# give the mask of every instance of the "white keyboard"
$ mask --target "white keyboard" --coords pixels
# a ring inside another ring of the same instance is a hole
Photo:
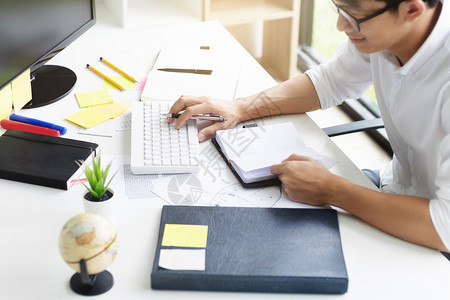
[[[199,144],[197,134],[197,124],[196,120],[188,120],[183,127],[178,130],[174,129],[174,124],[167,124],[167,117],[162,117],[161,114],[168,113],[170,106],[169,102],[161,102],[150,101],[146,102],[137,102],[133,107],[131,129],[131,171],[135,174],[152,174],[189,173],[198,171],[200,167],[198,154]]]

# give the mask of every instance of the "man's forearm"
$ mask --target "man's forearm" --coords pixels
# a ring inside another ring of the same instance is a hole
[[[358,217],[372,225],[390,234],[411,242],[443,251],[448,251],[437,233],[430,216],[429,209],[429,199],[413,196],[389,194],[376,191],[355,185],[345,180],[339,184],[341,192],[334,196],[331,204],[339,207]]]
[[[283,114],[300,113],[316,110],[320,108],[320,105],[316,91],[311,81],[307,75],[303,74],[301,75],[279,84],[260,93],[246,97],[236,99],[240,105],[240,111],[239,116],[241,121],[258,118]]]

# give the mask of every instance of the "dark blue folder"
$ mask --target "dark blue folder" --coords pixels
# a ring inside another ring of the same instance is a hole
[[[163,206],[160,229],[153,268],[151,275],[151,285],[153,289],[189,290],[234,291],[290,293],[306,293],[341,294],[347,292],[348,278],[342,248],[336,210],[329,209],[298,209],[276,208],[170,206],[169,206]],[[206,271],[184,271],[163,269],[158,266],[160,252],[162,240],[165,224],[185,224],[208,225],[208,231],[206,251]]]

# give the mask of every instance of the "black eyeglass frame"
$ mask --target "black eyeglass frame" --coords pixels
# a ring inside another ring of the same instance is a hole
[[[392,5],[388,5],[385,7],[365,17],[359,19],[354,17],[343,9],[338,6],[333,0],[329,0],[329,2],[333,10],[337,13],[344,17],[344,18],[352,27],[355,31],[359,32],[360,30],[360,24],[373,18],[382,14],[387,11],[393,7]],[[354,20],[354,23],[351,22],[350,18]],[[399,3],[406,1],[404,0]]]

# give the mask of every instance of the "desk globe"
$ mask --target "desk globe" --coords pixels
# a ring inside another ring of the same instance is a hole
[[[73,291],[82,295],[96,295],[101,294],[109,290],[114,284],[113,276],[109,272],[105,270],[114,260],[118,249],[118,241],[115,227],[105,218],[97,214],[91,213],[85,213],[73,217],[64,225],[59,238],[59,249],[62,257],[67,264],[77,272],[72,277],[70,281],[70,285]]]

